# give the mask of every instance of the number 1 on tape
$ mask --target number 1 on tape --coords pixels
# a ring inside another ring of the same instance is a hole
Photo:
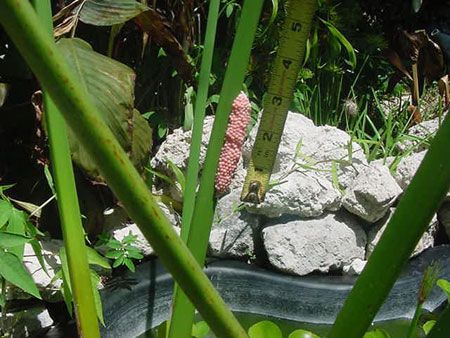
[[[263,111],[249,165],[241,196],[242,202],[261,203],[264,199],[269,183],[270,177],[275,161],[288,110],[292,100],[298,73],[303,61],[312,21],[317,5],[317,0],[288,0],[286,5],[287,13],[280,36],[280,40],[269,83],[263,102]]]

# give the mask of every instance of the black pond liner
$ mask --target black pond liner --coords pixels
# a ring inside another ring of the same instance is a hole
[[[223,260],[210,263],[205,271],[228,305],[234,311],[263,315],[287,320],[323,324],[329,324],[333,322],[356,278],[345,276],[289,276],[266,270],[240,262]],[[173,280],[157,259],[138,265],[135,273],[126,273],[112,281],[102,292],[103,307],[106,326],[102,328],[102,337],[118,338],[136,337],[157,326],[169,318],[169,314],[173,289]],[[442,266],[441,278],[450,279],[450,246],[446,245],[427,250],[418,257],[411,260],[392,290],[388,298],[374,321],[391,320],[406,318],[412,318],[415,309],[417,292],[425,269],[433,260]],[[425,304],[424,309],[435,312],[446,300],[446,295],[436,286]]]

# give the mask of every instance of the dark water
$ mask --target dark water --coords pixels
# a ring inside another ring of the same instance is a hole
[[[331,329],[331,325],[306,323],[279,319],[260,315],[246,313],[234,312],[235,316],[246,330],[254,324],[260,321],[269,320],[277,324],[280,328],[283,334],[283,337],[287,337],[292,331],[299,329],[308,330],[322,337],[325,337]],[[410,321],[406,319],[402,319],[398,320],[394,320],[375,323],[371,329],[380,328],[384,330],[394,338],[406,338]],[[157,338],[156,329],[145,333],[136,338]],[[206,337],[211,338],[216,337],[211,333]],[[197,316],[196,321],[202,320],[201,317]]]

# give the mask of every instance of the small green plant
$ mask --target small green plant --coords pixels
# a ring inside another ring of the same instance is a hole
[[[16,209],[4,192],[4,191],[13,186],[0,186],[0,286],[1,290],[0,297],[1,319],[0,336],[8,332],[8,325],[6,321],[7,302],[6,295],[7,287],[8,283],[14,285],[37,298],[41,299],[39,292],[31,276],[24,266],[23,261],[24,247],[27,242],[31,244],[42,266],[45,268],[42,257],[41,247],[36,237],[40,233],[36,227],[30,222],[26,213],[20,210]]]
[[[93,295],[95,308],[99,321],[104,325],[102,306],[101,300],[98,288],[100,284],[101,279],[94,267],[95,266],[108,270],[111,269],[110,263],[95,250],[89,247],[86,247],[87,256],[91,281],[93,289]],[[74,301],[73,296],[73,290],[70,278],[69,277],[69,269],[66,252],[64,247],[62,247],[59,252],[59,256],[61,263],[61,269],[56,272],[51,282],[52,283],[61,280],[60,292],[61,292],[68,311],[71,316],[73,316],[73,305]]]
[[[113,238],[109,235],[103,234],[99,235],[99,240],[96,245],[97,248],[101,247],[105,247],[106,251],[104,255],[106,257],[114,260],[112,267],[116,268],[120,266],[126,266],[130,271],[135,272],[135,266],[132,260],[138,260],[143,258],[142,251],[134,245],[138,237],[130,232],[120,241]]]

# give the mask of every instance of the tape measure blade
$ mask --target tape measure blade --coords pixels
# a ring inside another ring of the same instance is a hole
[[[303,61],[311,24],[317,5],[317,0],[288,0],[286,6],[287,14],[281,30],[279,45],[273,66],[267,92],[263,101],[263,111],[251,156],[249,165],[241,196],[241,200],[245,202],[261,203],[264,199],[268,187],[271,174],[276,158],[289,107],[291,103],[295,86],[300,68]]]

